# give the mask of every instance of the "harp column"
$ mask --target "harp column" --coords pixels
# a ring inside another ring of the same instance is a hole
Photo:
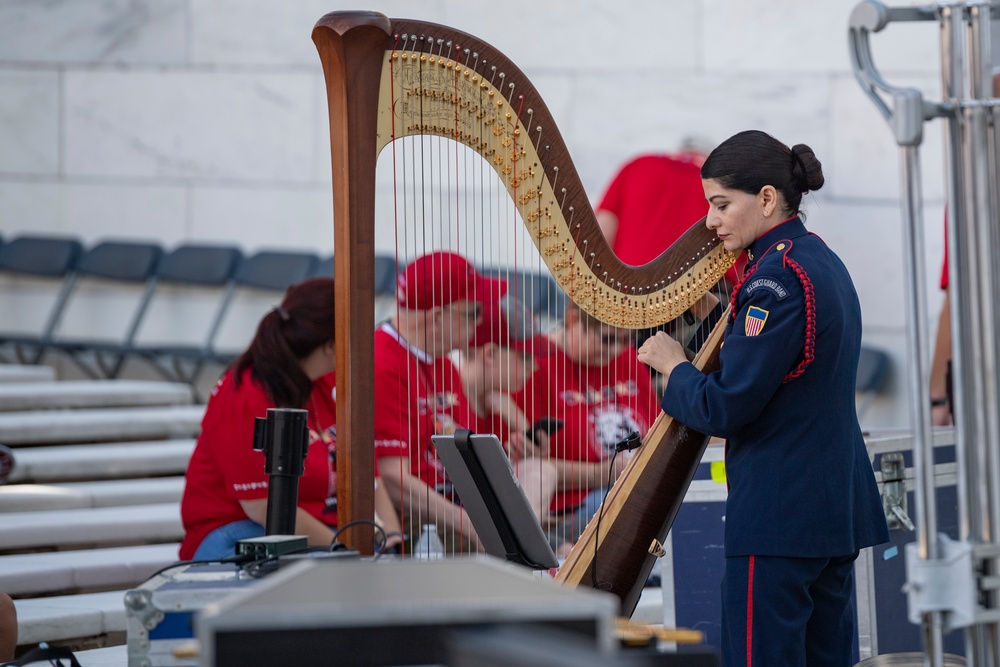
[[[341,527],[354,520],[374,520],[374,408],[372,400],[374,384],[374,204],[377,118],[365,111],[377,106],[378,87],[369,85],[380,78],[382,59],[391,26],[384,14],[353,12],[349,17],[335,12],[322,17],[311,33],[323,63],[330,119],[334,221],[336,319],[335,323],[337,386],[352,389],[337,394],[337,476],[338,522]],[[368,531],[358,530],[344,532],[345,544],[369,556],[374,548]]]

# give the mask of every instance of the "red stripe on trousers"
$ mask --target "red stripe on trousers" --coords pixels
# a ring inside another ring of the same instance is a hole
[[[746,622],[746,661],[747,667],[752,667],[752,649],[753,605],[753,590],[754,568],[754,556],[749,556],[748,577],[747,603]]]

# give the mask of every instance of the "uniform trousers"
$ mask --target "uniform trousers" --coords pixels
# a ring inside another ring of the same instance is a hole
[[[853,598],[855,553],[833,558],[798,558],[763,556],[727,557],[722,587],[723,609],[722,629],[723,657],[725,667],[849,667],[853,665],[855,622]]]

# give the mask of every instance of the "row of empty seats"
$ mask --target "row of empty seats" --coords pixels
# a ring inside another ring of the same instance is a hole
[[[90,378],[118,378],[129,359],[138,359],[152,366],[166,379],[194,385],[206,364],[228,365],[250,339],[264,308],[277,303],[288,286],[314,276],[333,276],[334,259],[306,251],[268,250],[249,255],[230,245],[184,244],[167,252],[157,243],[124,240],[104,241],[86,249],[74,238],[25,235],[0,243],[0,276],[7,277],[5,309],[25,315],[0,325],[0,360],[38,365],[49,352],[66,356]],[[486,274],[506,276],[513,291],[539,315],[546,318],[561,317],[564,296],[548,273],[485,269]],[[391,315],[399,266],[394,257],[376,255],[374,269],[377,319]],[[248,293],[269,300],[241,320],[232,313],[237,300]],[[29,322],[33,314],[38,326],[11,327]],[[50,288],[43,299],[41,283]],[[89,291],[89,300],[80,293]]]
[[[237,246],[186,244],[166,253],[157,243],[133,241],[106,241],[85,250],[77,239],[39,236],[22,236],[0,245],[0,272],[9,276],[53,282],[59,285],[41,327],[37,331],[0,332],[0,343],[9,351],[7,356],[23,363],[39,363],[46,353],[54,351],[68,355],[89,377],[117,378],[129,356],[146,359],[168,379],[192,383],[204,364],[213,360],[226,365],[235,355],[235,351],[216,348],[216,336],[239,289],[281,293],[290,285],[312,276],[332,275],[332,258],[323,259],[312,253],[291,251],[264,251],[246,257]],[[142,344],[139,335],[160,294],[169,288],[198,290],[215,300],[207,322],[185,321],[184,328],[203,330],[204,339],[184,344]],[[62,325],[84,286],[116,290],[120,296],[135,291],[130,304],[117,309],[129,311],[127,322],[116,337],[81,337]]]

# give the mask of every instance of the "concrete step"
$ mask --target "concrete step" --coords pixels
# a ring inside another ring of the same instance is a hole
[[[127,665],[128,661],[128,647],[124,644],[120,645],[74,652],[74,654],[81,667],[123,667]]]
[[[19,484],[0,486],[0,512],[23,512],[137,505],[180,501],[184,486],[184,476],[146,479],[127,479],[55,484]]]
[[[9,446],[64,443],[85,443],[115,441],[134,439],[179,438],[196,436],[200,430],[200,423],[205,410],[203,405],[190,406],[72,410],[42,410],[4,413],[0,414],[0,442]]]
[[[157,476],[184,474],[195,444],[194,439],[182,439],[78,445],[80,444],[23,448],[16,449],[15,455],[15,466],[8,480],[10,484],[33,482],[38,483],[61,482],[81,480]]]
[[[123,601],[125,590],[98,593],[15,600],[18,619],[18,646],[36,644],[41,641],[52,642],[99,636],[114,632],[123,633],[126,629],[125,607]]]
[[[116,380],[85,380],[81,381],[42,382],[25,382],[14,384],[0,384],[0,411],[5,412],[47,409],[69,409],[190,405],[193,401],[190,386],[179,383],[148,381]]]
[[[155,572],[176,561],[179,547],[177,543],[125,547],[10,555],[0,557],[0,590],[16,597],[34,596],[64,592],[134,587],[149,579]]]
[[[50,382],[55,380],[55,371],[51,366],[7,364],[0,364],[0,383],[21,383]]]
[[[178,502],[147,505],[67,510],[5,513],[0,521],[0,550],[9,551],[71,547],[83,545],[110,546],[178,541],[184,536]]]

